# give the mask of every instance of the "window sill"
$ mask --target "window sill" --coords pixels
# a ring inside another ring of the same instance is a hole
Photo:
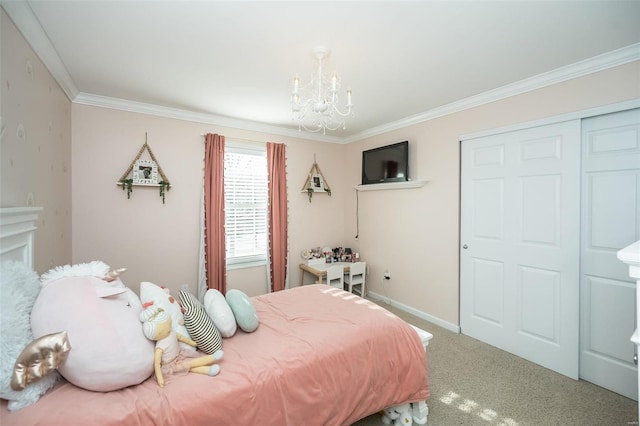
[[[257,267],[266,266],[266,260],[259,260],[257,261],[246,262],[236,263],[228,263],[226,266],[227,270],[232,270],[250,268]]]

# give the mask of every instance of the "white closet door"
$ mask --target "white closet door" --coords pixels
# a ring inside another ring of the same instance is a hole
[[[572,121],[463,141],[461,171],[461,328],[464,333],[573,378],[578,379],[578,353],[579,314],[580,120]]]
[[[627,111],[590,118],[583,121],[582,153],[583,165],[582,193],[583,197],[582,222],[581,318],[580,377],[633,399],[638,400],[638,382],[637,369],[632,360],[635,347],[629,340],[635,329],[635,282],[629,277],[627,266],[616,258],[617,251],[640,239],[640,109]]]

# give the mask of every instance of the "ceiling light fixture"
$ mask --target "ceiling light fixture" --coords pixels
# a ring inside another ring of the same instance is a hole
[[[327,130],[333,131],[341,127],[346,130],[345,117],[352,115],[353,108],[351,90],[347,90],[346,110],[341,111],[338,94],[341,84],[341,79],[334,73],[330,79],[323,75],[323,59],[329,56],[329,51],[326,47],[320,46],[312,50],[313,55],[317,58],[317,74],[313,76],[308,84],[301,86],[298,76],[294,77],[292,95],[291,99],[293,119],[298,121],[299,130],[304,129],[311,132],[317,132],[322,131],[325,135]]]

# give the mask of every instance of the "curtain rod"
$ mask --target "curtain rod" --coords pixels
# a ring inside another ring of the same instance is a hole
[[[262,141],[258,141],[254,140],[246,139],[231,137],[226,137],[225,135],[225,140],[228,139],[234,141],[242,142],[255,143],[259,143],[263,144],[268,142]],[[207,133],[204,133],[200,135],[204,138],[206,137]]]
[[[256,144],[265,144],[269,142],[270,141],[258,141],[254,140],[246,139],[231,137],[226,137],[225,135],[225,139],[228,139],[232,141],[242,142]],[[204,139],[206,137],[206,133],[202,133],[201,135]],[[286,146],[289,145],[286,143],[282,143]],[[275,143],[280,143],[278,142],[272,142]]]

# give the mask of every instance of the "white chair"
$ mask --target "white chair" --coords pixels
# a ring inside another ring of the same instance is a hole
[[[344,282],[348,287],[348,292],[354,293],[354,288],[356,291],[355,295],[359,293],[360,297],[365,297],[366,291],[365,286],[366,266],[366,262],[358,262],[351,264],[349,272],[344,278]]]
[[[344,289],[344,269],[343,265],[336,265],[327,269],[326,279],[326,283],[331,286],[338,288],[342,290]]]

